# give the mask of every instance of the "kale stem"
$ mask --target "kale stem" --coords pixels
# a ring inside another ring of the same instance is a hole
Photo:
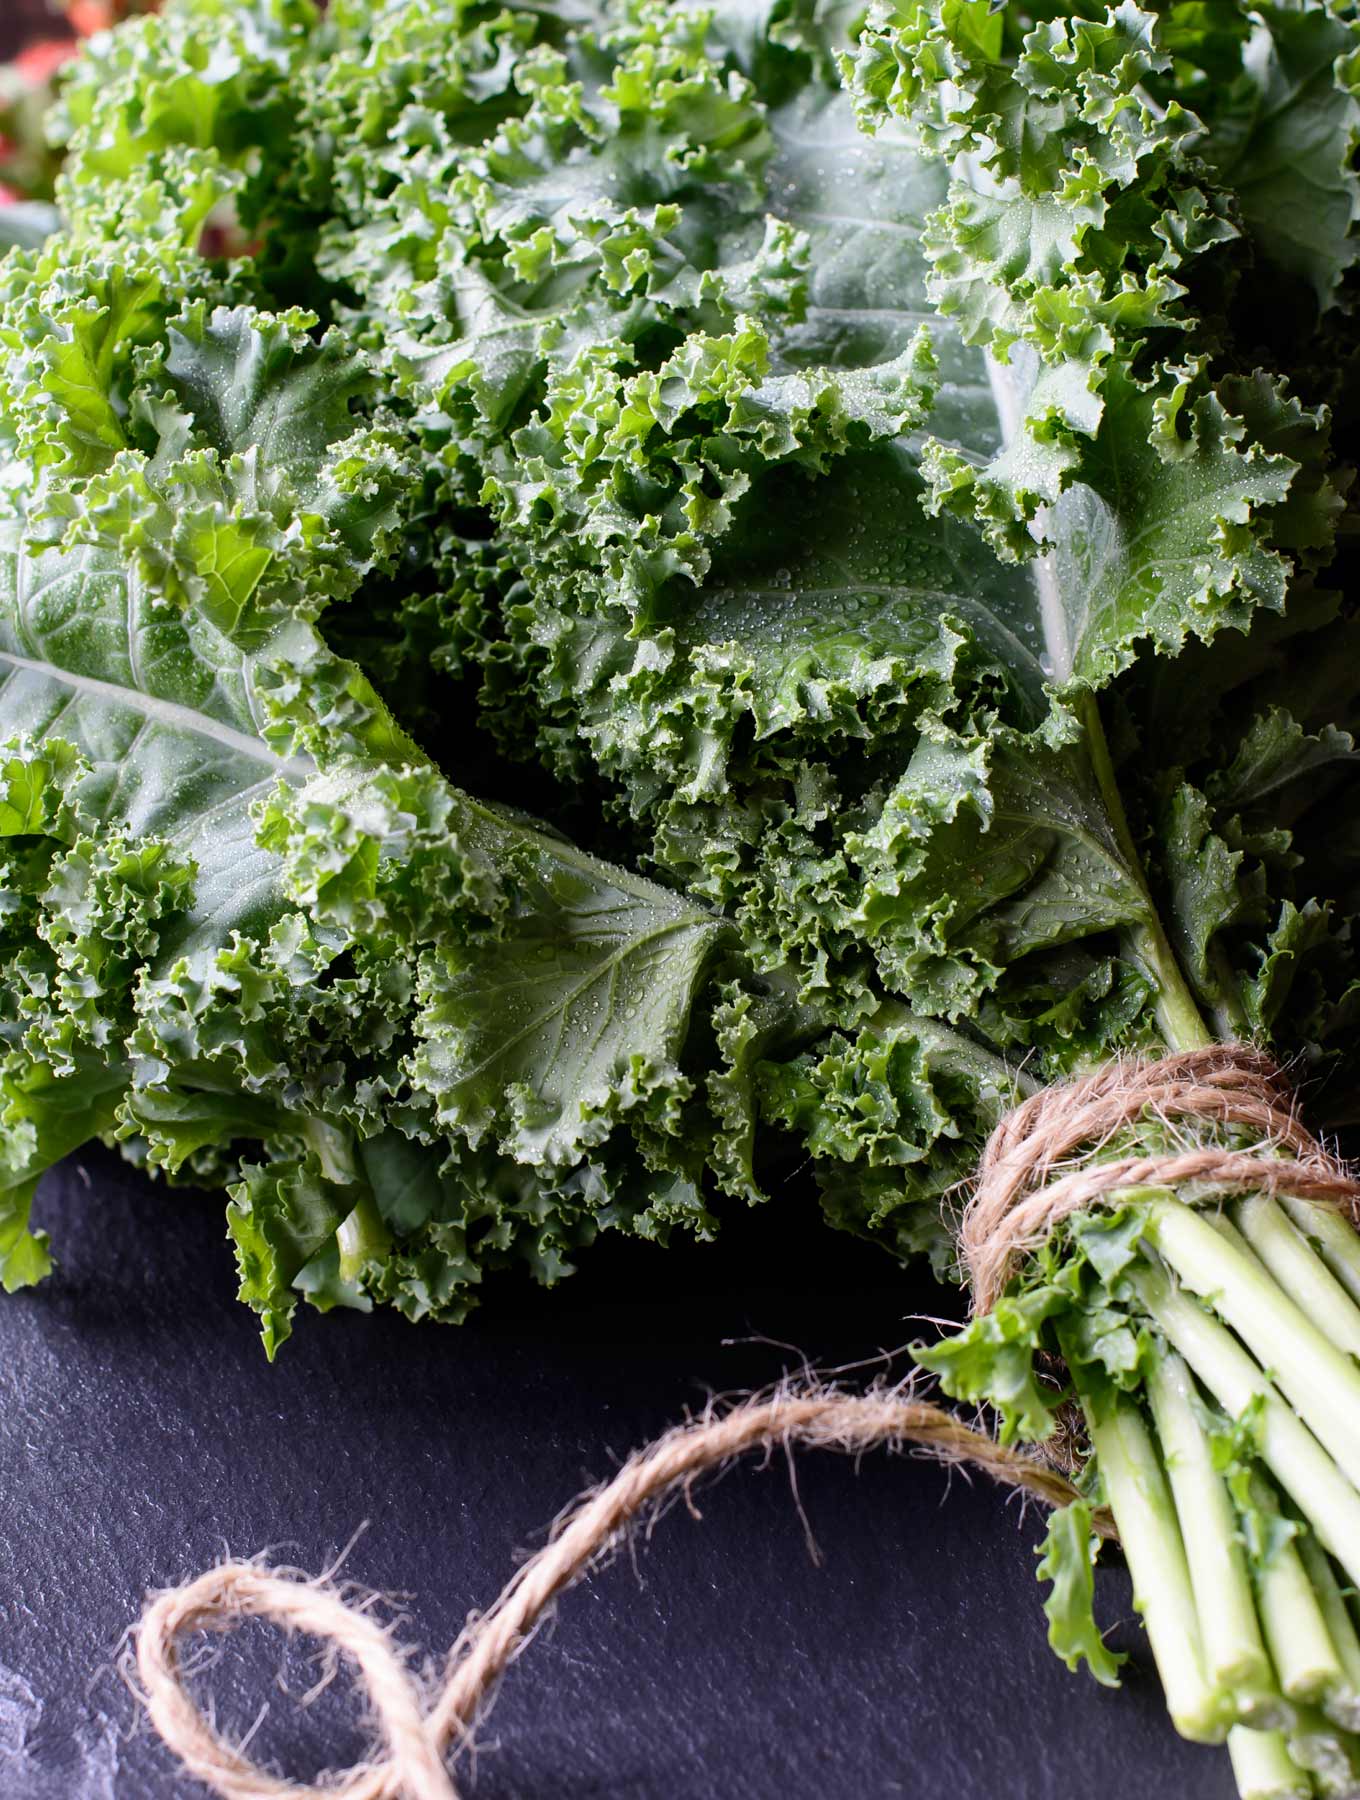
[[[1298,1541],[1298,1549],[1313,1593],[1322,1612],[1343,1675],[1323,1705],[1327,1715],[1339,1725],[1352,1732],[1360,1728],[1360,1639],[1331,1562],[1311,1531],[1304,1531]]]
[[[1297,1226],[1317,1248],[1330,1271],[1356,1302],[1360,1304],[1360,1235],[1341,1213],[1312,1202],[1285,1197],[1281,1204]]]
[[[1321,1704],[1344,1684],[1344,1672],[1316,1594],[1296,1545],[1287,1539],[1273,1546],[1257,1567],[1257,1583],[1261,1615],[1281,1689],[1288,1699],[1300,1704]],[[1264,1511],[1274,1506],[1274,1496],[1263,1476],[1253,1469],[1250,1482],[1257,1503]]]
[[[1267,1195],[1254,1195],[1241,1202],[1235,1210],[1237,1226],[1262,1264],[1335,1348],[1360,1358],[1360,1308],[1275,1200]]]
[[[1238,1725],[1229,1732],[1227,1742],[1240,1800],[1309,1800],[1315,1791],[1310,1777],[1295,1764],[1289,1754],[1283,1733],[1279,1731],[1259,1731]]]
[[[347,1280],[356,1280],[366,1262],[384,1259],[392,1247],[392,1237],[373,1199],[365,1195],[338,1228],[337,1236],[340,1254],[340,1275]]]
[[[1261,1458],[1353,1582],[1360,1584],[1360,1496],[1332,1459],[1225,1326],[1149,1262],[1130,1273],[1146,1311],[1231,1418],[1238,1418],[1255,1407],[1257,1436]]]
[[[1151,1201],[1149,1238],[1186,1287],[1201,1297],[1238,1336],[1261,1365],[1271,1369],[1275,1384],[1355,1486],[1360,1490],[1360,1371],[1352,1359],[1337,1349],[1251,1254],[1241,1249],[1192,1208],[1176,1200]]]
[[[1126,929],[1130,953],[1155,985],[1157,1024],[1168,1047],[1175,1052],[1205,1047],[1215,1040],[1205,1023],[1156,910],[1119,789],[1096,697],[1087,691],[1077,701],[1077,710],[1083,729],[1091,764],[1120,851],[1142,888],[1147,908],[1145,920]]]
[[[1281,1724],[1279,1695],[1258,1622],[1256,1598],[1237,1531],[1237,1521],[1224,1477],[1217,1469],[1192,1376],[1183,1359],[1172,1350],[1154,1362],[1149,1377],[1149,1396],[1179,1520],[1203,1641],[1206,1678],[1218,1689],[1235,1697],[1237,1716],[1261,1725]]]
[[[1080,1397],[1107,1498],[1113,1512],[1134,1585],[1135,1602],[1146,1629],[1174,1725],[1183,1736],[1199,1742],[1222,1743],[1226,1724],[1219,1694],[1206,1677],[1200,1627],[1179,1521],[1156,1445],[1136,1401],[1112,1388],[1080,1390]]]

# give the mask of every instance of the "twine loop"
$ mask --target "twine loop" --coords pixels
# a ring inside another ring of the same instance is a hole
[[[580,1497],[559,1517],[545,1546],[521,1566],[487,1613],[473,1617],[451,1652],[443,1684],[428,1696],[385,1630],[330,1585],[252,1562],[228,1562],[151,1601],[136,1632],[135,1675],[150,1722],[186,1770],[225,1800],[458,1800],[445,1758],[467,1746],[503,1675],[564,1591],[601,1562],[627,1531],[679,1493],[692,1503],[691,1484],[746,1453],[812,1447],[854,1454],[876,1447],[916,1447],[937,1460],[982,1470],[997,1481],[1058,1507],[1077,1497],[1076,1489],[1055,1469],[964,1424],[945,1409],[914,1397],[908,1384],[856,1394],[806,1382],[724,1407],[714,1405],[630,1457],[610,1481]],[[297,1784],[264,1770],[218,1733],[184,1683],[178,1641],[196,1630],[231,1630],[248,1618],[259,1618],[327,1642],[357,1666],[387,1755],[383,1760],[358,1766],[323,1787]],[[1112,1535],[1111,1521],[1101,1515],[1097,1527]]]
[[[1008,1113],[995,1129],[980,1160],[973,1193],[964,1213],[958,1241],[977,1313],[989,1312],[1025,1255],[1037,1248],[1061,1220],[1121,1190],[1145,1186],[1284,1194],[1347,1211],[1354,1221],[1360,1204],[1360,1180],[1301,1124],[1290,1085],[1278,1065],[1260,1050],[1245,1044],[1219,1044],[1151,1060],[1121,1058],[1086,1076],[1041,1090]],[[1248,1147],[1194,1143],[1166,1151],[1102,1154],[1118,1133],[1150,1117],[1167,1124],[1180,1120],[1246,1129],[1257,1139]]]
[[[137,1633],[136,1668],[144,1704],[159,1734],[190,1772],[229,1800],[379,1800],[400,1795],[403,1800],[457,1800],[429,1726],[423,1695],[387,1631],[331,1585],[245,1561],[220,1564],[184,1586],[158,1595],[146,1609]],[[325,1641],[344,1653],[358,1670],[368,1695],[369,1707],[390,1756],[385,1763],[360,1766],[339,1782],[322,1787],[297,1784],[264,1771],[217,1731],[185,1687],[178,1655],[178,1640],[198,1630],[231,1630],[251,1617],[273,1621],[289,1631]],[[394,1786],[387,1776],[399,1771],[400,1781]]]

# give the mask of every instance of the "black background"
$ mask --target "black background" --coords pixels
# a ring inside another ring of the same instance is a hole
[[[767,1382],[799,1357],[751,1334],[794,1344],[826,1367],[904,1343],[953,1298],[823,1227],[808,1202],[779,1201],[735,1218],[718,1245],[671,1248],[601,1242],[574,1278],[551,1293],[502,1277],[465,1328],[413,1327],[394,1315],[307,1314],[271,1369],[249,1313],[237,1304],[219,1200],[158,1188],[101,1152],[49,1175],[38,1204],[62,1264],[43,1288],[0,1301],[0,1794],[7,1800],[181,1800],[204,1791],[176,1774],[112,1667],[145,1590],[195,1573],[221,1555],[263,1549],[315,1571],[368,1520],[346,1566],[354,1580],[406,1595],[407,1638],[442,1653],[472,1605],[485,1605],[563,1503],[704,1394]],[[1233,1789],[1225,1754],[1180,1743],[1168,1726],[1117,1563],[1099,1577],[1102,1614],[1138,1657],[1119,1693],[1067,1672],[1047,1650],[1033,1559],[1042,1520],[992,1488],[911,1459],[803,1455],[796,1470],[802,1508],[825,1561],[811,1561],[786,1463],[743,1467],[703,1492],[701,1524],[674,1510],[649,1542],[576,1591],[508,1678],[464,1787],[479,1800],[853,1800],[881,1796],[1227,1800]],[[254,1747],[298,1779],[359,1752],[352,1693],[343,1677],[304,1714],[277,1687],[305,1691],[316,1669],[260,1625],[228,1641],[209,1677],[223,1725],[242,1732],[269,1701]]]

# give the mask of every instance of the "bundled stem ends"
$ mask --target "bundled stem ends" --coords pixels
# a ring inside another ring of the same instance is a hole
[[[1041,1354],[1059,1352],[1085,1419],[1091,1450],[1081,1485],[1111,1507],[1176,1728],[1197,1741],[1229,1743],[1241,1792],[1250,1799],[1360,1793],[1360,1621],[1350,1595],[1360,1584],[1360,1266],[1357,1178],[1301,1125],[1281,1071],[1255,1048],[1229,1044],[1192,1049],[1150,1062],[1119,1063],[1028,1100],[1003,1121],[988,1146],[960,1236],[974,1291],[975,1319],[961,1335],[918,1355],[954,1395],[997,1405],[1004,1436],[1042,1440],[1056,1428],[1059,1395],[1043,1380]],[[1053,1521],[1041,1574],[1051,1578],[1050,1641],[1065,1659],[1113,1685],[1117,1665],[1093,1620],[1087,1500]]]

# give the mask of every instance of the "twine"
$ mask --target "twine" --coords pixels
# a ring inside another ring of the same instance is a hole
[[[1298,1120],[1292,1091],[1277,1063],[1252,1046],[1224,1043],[1152,1060],[1119,1060],[1081,1078],[1042,1090],[1013,1109],[996,1127],[980,1160],[973,1194],[964,1213],[958,1241],[978,1314],[989,1311],[1026,1255],[1039,1246],[1061,1220],[1119,1190],[1143,1187],[1285,1194],[1346,1211],[1354,1223],[1360,1208],[1360,1182]],[[1248,1148],[1195,1144],[1161,1152],[1101,1156],[1116,1134],[1150,1116],[1166,1123],[1181,1119],[1249,1130],[1258,1140]],[[1081,1151],[1080,1165],[1064,1173],[1063,1164]]]
[[[135,1671],[147,1715],[185,1770],[226,1800],[458,1800],[444,1756],[467,1747],[505,1672],[561,1594],[597,1566],[630,1528],[680,1491],[697,1518],[690,1490],[695,1480],[750,1452],[818,1448],[857,1454],[875,1447],[915,1446],[944,1463],[980,1469],[997,1481],[1058,1507],[1077,1498],[1077,1490],[1056,1470],[995,1440],[900,1386],[856,1394],[807,1383],[704,1412],[629,1457],[611,1481],[582,1495],[558,1518],[547,1544],[517,1571],[488,1612],[473,1618],[453,1648],[444,1681],[429,1703],[400,1649],[377,1623],[327,1583],[250,1562],[228,1562],[151,1601],[136,1632]],[[359,1673],[387,1755],[317,1787],[270,1775],[222,1737],[184,1685],[178,1641],[195,1630],[232,1630],[250,1617],[325,1641],[349,1659]],[[1112,1536],[1112,1523],[1101,1513],[1096,1528]]]
[[[679,1491],[689,1497],[695,1480],[749,1452],[812,1446],[855,1454],[877,1446],[914,1446],[947,1463],[981,1469],[994,1479],[1057,1507],[1078,1497],[1072,1483],[1053,1466],[1006,1447],[900,1386],[857,1395],[807,1383],[704,1412],[630,1457],[611,1481],[584,1494],[559,1517],[545,1545],[517,1571],[488,1612],[471,1620],[451,1652],[443,1684],[428,1697],[389,1634],[330,1584],[252,1562],[229,1562],[151,1601],[136,1634],[135,1668],[148,1716],[185,1769],[226,1800],[458,1800],[445,1757],[467,1747],[506,1670],[562,1593],[598,1565],[625,1533]],[[1121,1061],[1028,1098],[1001,1121],[986,1146],[959,1235],[977,1312],[989,1311],[1016,1268],[1061,1220],[1119,1190],[1148,1186],[1289,1194],[1359,1214],[1360,1182],[1299,1123],[1285,1076],[1267,1056],[1249,1046],[1224,1044],[1149,1061]],[[388,1754],[319,1786],[297,1784],[264,1771],[221,1736],[183,1684],[178,1640],[195,1630],[229,1630],[254,1616],[327,1642],[354,1663]],[[1248,1149],[1194,1143],[1159,1153],[1104,1154],[1117,1134],[1150,1116],[1165,1123],[1186,1120],[1248,1130],[1257,1141]],[[1095,1519],[1103,1536],[1115,1535],[1107,1513]]]

